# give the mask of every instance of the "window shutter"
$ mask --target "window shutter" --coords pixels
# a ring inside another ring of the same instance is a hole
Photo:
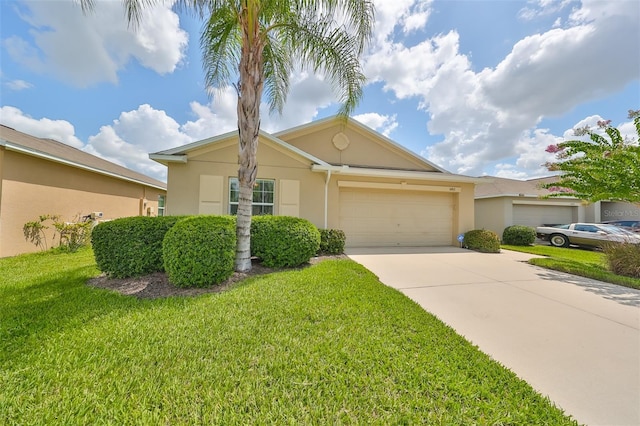
[[[198,214],[220,215],[223,214],[222,204],[223,198],[223,176],[200,175],[199,201],[199,205]]]
[[[279,215],[299,217],[300,191],[300,184],[298,180],[286,180],[282,179],[280,182],[279,205]]]

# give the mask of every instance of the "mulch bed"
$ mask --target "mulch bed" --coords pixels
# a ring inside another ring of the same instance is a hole
[[[220,284],[205,288],[182,288],[175,286],[169,282],[167,275],[163,272],[156,272],[145,276],[128,278],[110,278],[104,274],[89,280],[87,284],[93,287],[111,290],[124,295],[129,295],[144,299],[152,299],[176,296],[195,296],[208,293],[217,293],[227,290],[236,283],[252,276],[268,274],[273,272],[282,271],[282,269],[276,269],[263,266],[259,261],[254,259],[252,262],[252,269],[247,273],[240,273],[236,272],[228,279]],[[312,258],[309,263],[296,269],[307,267],[327,259],[332,259],[347,258],[347,255],[338,255],[334,256],[320,256]]]

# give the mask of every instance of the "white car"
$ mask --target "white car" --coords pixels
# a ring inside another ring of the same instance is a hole
[[[560,225],[545,227],[537,227],[536,230],[537,237],[545,241],[549,241],[552,246],[559,247],[566,247],[573,245],[588,247],[603,247],[607,242],[640,244],[640,235],[623,229],[616,226],[606,224],[584,223],[571,223],[573,224]]]

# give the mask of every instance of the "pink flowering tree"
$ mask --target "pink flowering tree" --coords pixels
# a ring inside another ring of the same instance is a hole
[[[604,135],[589,127],[575,129],[574,134],[578,136],[588,135],[591,141],[571,140],[548,146],[545,151],[556,155],[556,161],[545,164],[549,170],[562,172],[558,181],[542,186],[551,191],[550,197],[566,196],[568,192],[578,198],[593,202],[603,200],[613,200],[630,202],[640,204],[640,131],[640,111],[629,110],[629,118],[634,120],[637,136],[636,140],[625,140],[617,128],[611,126],[611,120],[598,121],[598,127],[604,131]]]

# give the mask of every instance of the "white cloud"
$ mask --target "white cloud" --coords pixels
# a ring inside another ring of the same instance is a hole
[[[353,116],[354,119],[367,126],[373,129],[387,137],[390,137],[390,135],[398,126],[398,124],[396,115],[389,116],[376,113],[366,113]]]
[[[75,135],[75,129],[73,125],[67,121],[63,120],[54,120],[46,118],[35,119],[30,116],[23,113],[20,109],[10,106],[2,106],[0,109],[0,122],[5,125],[13,128],[17,130],[37,137],[54,139],[76,148],[83,148],[83,143]]]
[[[11,58],[22,65],[36,72],[43,72],[46,67],[40,55],[39,51],[25,40],[18,36],[11,36],[2,40],[2,44],[5,49]]]
[[[192,121],[187,121],[182,127],[183,131],[195,140],[201,140],[237,129],[237,117],[236,113],[237,95],[233,88],[229,87],[221,91],[214,92],[214,98],[208,105],[203,105],[195,101],[190,103],[190,108],[196,119]]]
[[[114,120],[112,125],[101,126],[99,133],[89,138],[85,151],[126,167],[143,173],[161,180],[166,180],[166,167],[149,159],[147,154],[186,144],[195,140],[182,130],[180,125],[164,111],[154,109],[147,103],[135,110],[121,113],[118,119]]]
[[[574,130],[580,128],[587,127],[609,140],[609,136],[605,134],[604,130],[598,127],[597,122],[605,120],[600,115],[593,115],[580,120],[571,128],[565,130],[561,136],[552,135],[548,129],[537,129],[524,132],[516,144],[515,151],[518,155],[509,163],[499,163],[495,165],[493,174],[500,177],[519,179],[542,177],[552,174],[544,167],[544,163],[557,161],[555,154],[548,153],[544,150],[550,145],[555,145],[563,141],[574,140],[590,141],[589,135],[575,136]],[[633,121],[627,121],[614,126],[620,131],[622,137],[632,141],[638,139]]]
[[[533,20],[538,17],[548,15],[555,14],[572,5],[574,6],[580,1],[576,0],[530,0],[527,6],[520,10],[518,17],[526,21]]]
[[[329,107],[337,102],[337,98],[334,94],[330,83],[324,80],[322,76],[304,72],[296,71],[290,79],[290,89],[282,115],[276,113],[270,114],[267,105],[263,104],[261,108],[261,128],[268,132],[274,132],[287,129],[302,124],[312,121],[321,109]]]
[[[555,161],[555,155],[544,151],[550,145],[555,145],[563,141],[563,138],[551,134],[548,129],[535,129],[535,130],[524,133],[518,141],[515,150],[518,154],[515,164],[519,169],[520,173],[524,173],[531,177],[542,177],[551,174],[543,164]]]
[[[430,15],[432,0],[374,0],[375,14],[374,45],[383,46],[389,43],[394,38],[395,30],[399,29],[404,33],[409,33],[424,28]]]
[[[20,16],[32,27],[30,33],[33,38],[33,43],[14,35],[2,41],[13,60],[36,72],[52,72],[72,85],[83,87],[102,81],[117,82],[117,73],[134,57],[140,64],[161,74],[173,72],[182,60],[188,41],[188,34],[180,28],[178,17],[171,9],[173,2],[161,3],[146,9],[139,25],[135,31],[128,29],[121,2],[95,2],[95,12],[85,16],[78,4],[72,1],[58,1],[54,2],[30,0],[24,2],[30,13]]]
[[[35,86],[34,85],[26,81],[18,79],[14,80],[12,80],[5,83],[6,86],[11,90],[15,91],[19,91],[33,88]]]
[[[443,135],[440,142],[426,148],[422,154],[435,163],[454,172],[476,175],[483,174],[485,165],[503,163],[512,158],[518,158],[518,167],[527,167],[530,174],[536,174],[540,171],[534,152],[542,151],[549,135],[534,129],[543,118],[560,116],[580,104],[621,90],[631,82],[638,79],[640,56],[632,53],[640,51],[638,4],[635,0],[612,2],[585,0],[581,3],[547,0],[540,0],[537,6],[546,12],[574,5],[569,27],[553,29],[526,37],[515,44],[509,54],[494,68],[474,72],[469,57],[459,52],[459,34],[455,31],[437,35],[412,46],[391,42],[392,34],[388,32],[384,43],[379,43],[365,62],[366,73],[372,81],[382,82],[384,89],[400,99],[416,98],[430,115],[427,127],[431,135]],[[394,10],[410,8],[403,2],[398,2]]]

